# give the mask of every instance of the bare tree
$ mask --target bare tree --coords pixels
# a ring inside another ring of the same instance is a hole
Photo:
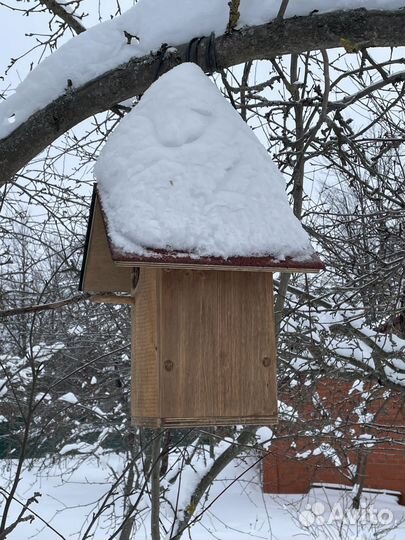
[[[164,536],[179,540],[213,503],[209,492],[216,477],[236,456],[249,454],[258,464],[265,454],[251,428],[152,433],[130,427],[128,400],[129,378],[129,320],[127,307],[97,306],[76,292],[90,191],[91,169],[106,138],[154,80],[158,69],[162,73],[186,59],[190,44],[175,43],[176,53],[135,58],[48,103],[0,141],[0,206],[2,217],[0,247],[0,306],[2,350],[0,354],[0,394],[7,389],[0,411],[11,427],[10,449],[18,450],[18,471],[13,485],[1,492],[6,504],[0,527],[0,538],[4,538],[24,520],[42,517],[31,512],[36,493],[23,503],[17,520],[10,519],[10,507],[19,503],[16,494],[26,460],[36,451],[51,447],[55,454],[79,453],[84,459],[100,447],[125,453],[127,463],[121,475],[116,472],[81,536],[84,540],[94,534],[98,519],[122,501],[110,538],[131,539],[138,519],[151,519],[154,540]],[[216,36],[219,76],[215,79],[224,95],[258,135],[286,177],[291,204],[327,264],[327,272],[314,279],[289,275],[277,276],[277,317],[280,391],[285,394],[286,408],[274,438],[292,443],[309,427],[296,421],[297,391],[289,400],[288,390],[297,386],[313,396],[325,373],[339,381],[364,381],[369,385],[364,407],[378,401],[381,390],[405,395],[404,345],[391,321],[404,313],[403,170],[405,72],[402,51],[394,48],[404,45],[404,12],[351,10],[286,19],[288,2],[282,1],[277,20],[249,29],[238,30],[234,18],[226,36]],[[57,48],[66,35],[86,32],[85,1],[66,2],[41,1],[10,6],[25,15],[41,17],[48,28],[42,36],[33,36],[36,47],[10,62],[4,81],[4,97],[7,93],[7,79],[24,59]],[[311,439],[320,446],[324,441],[319,435],[325,427],[337,429],[330,410],[315,406]],[[193,476],[195,487],[185,503],[179,504],[183,471]],[[368,451],[358,446],[353,483],[360,484]],[[348,463],[348,447],[329,436],[329,450]],[[353,416],[353,406],[345,421],[344,429],[368,430]],[[207,64],[207,42],[203,40],[199,57],[205,71],[214,72]],[[117,1],[103,11],[105,17],[121,12]],[[207,464],[202,475],[197,463]],[[353,503],[359,505],[360,488]],[[0,10],[11,7],[0,2]]]

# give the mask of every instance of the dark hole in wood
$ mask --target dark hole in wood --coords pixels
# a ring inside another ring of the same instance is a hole
[[[174,366],[174,364],[171,360],[167,360],[164,362],[164,366],[165,370],[169,372],[173,370]]]

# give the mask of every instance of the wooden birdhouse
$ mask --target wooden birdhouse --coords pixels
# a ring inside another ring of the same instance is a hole
[[[174,69],[151,86],[133,112],[123,119],[104,147],[95,169],[98,185],[94,193],[83,265],[81,289],[97,293],[127,293],[122,301],[132,303],[132,416],[135,423],[147,427],[176,427],[243,424],[274,424],[277,418],[276,357],[273,289],[273,272],[313,272],[322,269],[322,264],[314,252],[303,229],[289,207],[283,178],[254,134],[196,65],[185,64]]]

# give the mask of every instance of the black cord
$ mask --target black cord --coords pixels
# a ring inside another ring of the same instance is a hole
[[[195,51],[196,45],[197,47],[197,42],[199,38],[194,38],[189,42],[188,47],[186,53],[186,59],[185,57],[186,62],[195,62],[195,57],[197,56]]]
[[[189,43],[186,54],[186,61],[194,63],[199,64],[199,51],[201,43],[205,40],[207,41],[206,48],[206,56],[205,60],[206,66],[208,71],[213,72],[218,70],[218,66],[216,46],[215,34],[216,33],[212,32],[209,37],[204,36],[199,38],[193,38]]]
[[[198,55],[199,49],[201,42],[205,39],[204,35],[203,37],[197,38],[193,38],[189,43],[187,50],[186,57],[186,61],[198,64]]]
[[[168,43],[163,43],[160,48],[156,54],[159,58],[159,61],[155,74],[154,82],[155,81],[159,78],[161,71],[165,58],[166,53],[169,47]]]
[[[215,33],[213,31],[208,38],[205,36],[197,38],[193,38],[189,43],[186,53],[186,62],[190,62],[199,64],[199,52],[201,44],[205,40],[207,41],[205,50],[206,54],[205,60],[207,71],[212,72],[219,71],[217,57]],[[156,54],[159,58],[158,65],[155,74],[155,81],[159,78],[164,62],[169,45],[164,42]]]

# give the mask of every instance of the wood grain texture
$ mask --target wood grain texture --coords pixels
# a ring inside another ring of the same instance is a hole
[[[98,293],[109,292],[130,292],[131,288],[131,269],[117,267],[112,259],[109,246],[100,204],[98,198],[95,203],[91,226],[91,230],[84,271],[82,290],[86,292],[94,292]]]
[[[273,281],[271,273],[150,269],[141,268],[139,283],[133,293],[137,297],[133,312],[132,420],[136,425],[153,428],[162,427],[186,427],[241,424],[269,425],[277,422],[276,349],[273,309]]]
[[[136,289],[136,303],[132,308],[132,366],[131,389],[131,411],[132,417],[153,417],[158,419],[160,415],[159,368],[159,332],[158,323],[160,276],[160,271],[156,269],[142,269]],[[152,427],[159,427],[158,424]]]
[[[222,419],[253,423],[262,418],[275,419],[277,412],[276,379],[276,350],[274,330],[272,279],[271,273],[166,270],[162,272],[160,327],[161,360],[160,365],[162,419],[169,425],[176,425],[176,419],[187,425],[220,425]]]
[[[326,267],[319,260],[313,263],[312,267],[309,263],[307,267],[298,264],[288,265],[289,264],[282,265],[264,266],[242,265],[231,267],[228,265],[199,263],[198,261],[186,263],[182,262],[175,262],[171,260],[166,262],[159,262],[159,258],[152,261],[143,261],[135,258],[131,261],[115,260],[115,264],[121,268],[142,267],[147,268],[152,266],[158,268],[166,269],[189,270],[201,270],[206,271],[210,270],[219,271],[217,270],[240,272],[257,272],[261,273],[265,272],[272,273],[276,272],[285,273],[317,273]]]

